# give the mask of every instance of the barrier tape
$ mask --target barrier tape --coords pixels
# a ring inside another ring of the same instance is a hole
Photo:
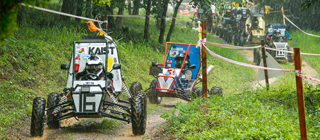
[[[311,34],[309,33],[307,33],[301,29],[290,20],[284,15],[285,18],[294,26],[305,34],[311,36],[316,37],[320,37],[320,36]]]
[[[307,79],[312,81],[319,82],[320,82],[320,80],[318,79],[307,76],[303,75],[300,73],[296,73],[296,76]]]
[[[273,68],[265,67],[253,65],[240,62],[229,59],[221,56],[213,52],[205,46],[204,46],[211,55],[217,58],[227,62],[242,66],[244,66],[258,69],[273,70],[277,71],[290,72],[297,72],[294,70],[283,69]],[[300,70],[299,72],[301,72]]]

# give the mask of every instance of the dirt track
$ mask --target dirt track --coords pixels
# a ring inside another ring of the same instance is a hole
[[[162,110],[160,107],[155,111],[147,116],[147,126],[145,135],[141,136],[134,136],[132,133],[131,124],[121,123],[121,126],[119,128],[107,133],[101,133],[94,131],[90,130],[90,122],[93,121],[100,123],[103,119],[80,119],[81,125],[74,125],[80,122],[72,118],[62,122],[63,128],[55,129],[48,129],[47,125],[45,125],[44,135],[41,137],[30,137],[30,118],[25,118],[25,124],[17,125],[13,128],[7,136],[11,139],[21,139],[44,140],[49,139],[49,140],[72,139],[89,139],[102,140],[106,139],[123,140],[153,139],[154,134],[165,124],[166,120],[165,120],[159,116],[165,111],[170,111],[170,108],[164,107]],[[304,73],[309,76],[314,77],[318,76],[318,72],[311,67],[307,62],[303,61],[302,64],[302,69]],[[174,105],[180,101],[185,104],[187,102],[182,100],[174,98],[163,98],[161,105]],[[242,52],[249,62],[253,63],[253,50],[238,50]],[[252,87],[256,87],[259,85],[258,82],[264,86],[266,82],[262,81],[254,81],[251,83]],[[278,79],[276,78],[269,79],[270,84],[271,84]]]
[[[89,139],[102,140],[108,139],[117,140],[133,140],[148,139],[152,139],[156,131],[167,121],[159,116],[165,111],[170,111],[171,107],[157,107],[156,111],[152,111],[148,110],[152,113],[147,116],[147,126],[145,135],[139,136],[134,136],[132,133],[131,124],[121,123],[119,124],[122,125],[118,128],[106,133],[101,133],[96,131],[92,131],[91,125],[90,125],[92,121],[99,123],[103,120],[101,118],[95,119],[80,119],[80,122],[73,118],[65,120],[61,123],[62,128],[56,129],[50,129],[45,125],[44,133],[42,137],[30,137],[30,118],[26,118],[26,124],[16,127],[20,127],[20,129],[12,129],[10,133],[12,133],[7,135],[11,139],[19,139],[42,140],[50,140],[73,139],[80,140],[85,139],[85,140]],[[163,98],[161,104],[161,105],[170,106],[176,105],[180,101],[184,104],[188,103],[186,101],[175,98]]]

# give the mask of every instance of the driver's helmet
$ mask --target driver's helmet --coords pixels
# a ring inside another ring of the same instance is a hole
[[[175,61],[175,67],[177,68],[181,68],[183,63],[184,57],[185,59],[185,54],[181,53],[180,52],[177,56],[176,54]],[[188,68],[185,66],[188,66],[190,61],[190,59],[188,55],[187,56],[187,57],[185,61],[184,68]]]
[[[279,37],[281,33],[280,32],[279,30],[275,30],[274,33],[276,37]]]
[[[90,75],[90,78],[95,79],[97,79],[97,76],[101,76],[100,75],[103,71],[103,61],[100,57],[95,55],[96,54],[93,54],[87,59],[86,64],[86,68],[85,68],[87,73],[91,73],[96,74],[96,76],[94,75]]]

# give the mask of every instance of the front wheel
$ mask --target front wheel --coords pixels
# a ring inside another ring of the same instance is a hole
[[[142,135],[145,133],[146,125],[147,115],[146,98],[146,94],[145,94],[141,92],[136,96],[134,96],[131,100],[131,117],[132,127],[132,131],[134,135]]]
[[[294,61],[293,53],[287,53],[287,56],[288,62],[293,63],[291,62],[295,62]],[[291,51],[293,51],[292,48],[291,49],[288,45],[288,50]]]
[[[159,97],[158,96],[155,90],[156,90],[156,88],[157,80],[153,80],[150,85],[150,88],[148,94],[149,102],[152,104],[160,104],[162,99],[163,98]]]
[[[48,112],[47,119],[48,123],[48,127],[51,128],[56,129],[60,127],[60,121],[56,119],[60,116],[60,113],[56,114],[52,114],[52,112],[53,112],[55,108],[51,108],[53,109],[49,109]],[[47,107],[50,108],[55,106],[59,104],[60,96],[58,93],[51,93],[48,95],[47,102]]]
[[[138,94],[138,92],[139,94],[142,89],[142,86],[140,82],[133,82],[130,87],[130,91],[132,95],[133,96],[137,96]]]
[[[31,120],[31,136],[42,136],[43,134],[44,129],[44,125],[45,107],[46,101],[45,99],[40,97],[36,97],[33,101],[32,115]]]

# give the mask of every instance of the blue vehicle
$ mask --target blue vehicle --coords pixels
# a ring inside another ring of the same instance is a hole
[[[276,49],[283,50],[292,51],[288,45],[288,40],[293,40],[290,38],[290,34],[287,32],[284,24],[277,23],[267,24],[268,31],[266,37],[266,47],[274,48]],[[268,50],[268,51],[275,59],[280,60],[286,60],[289,62],[293,62],[293,56],[291,53],[287,53],[278,51]]]
[[[158,79],[152,81],[150,87],[148,94],[149,102],[155,104],[159,104],[161,101],[161,97],[177,97],[185,100],[190,101],[190,98],[195,97],[199,97],[202,93],[202,87],[195,87],[196,80],[199,76],[199,72],[201,63],[200,47],[196,47],[196,45],[191,44],[173,43],[167,42],[166,45],[164,57],[164,63],[160,64],[153,62],[150,68],[150,72],[149,74],[154,76]],[[169,50],[166,46],[170,46]]]

